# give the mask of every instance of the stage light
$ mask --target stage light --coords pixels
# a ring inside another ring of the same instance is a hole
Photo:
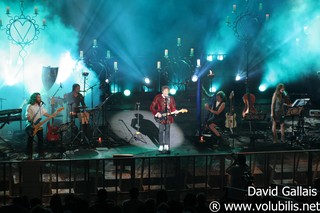
[[[241,76],[238,74],[237,73],[235,80],[237,81],[241,80]]]
[[[216,87],[212,86],[211,88],[210,86],[209,92],[215,93],[217,91]]]
[[[177,91],[175,90],[177,89],[172,88],[171,90],[170,88],[170,93],[171,95],[175,95]]]
[[[146,78],[145,76],[144,81],[146,84],[150,84],[150,80],[147,76]]]
[[[222,61],[224,58],[225,57],[221,54],[220,53],[217,57],[217,60]]]
[[[209,55],[207,55],[207,61],[211,61],[209,62],[213,61],[213,55],[211,54]]]
[[[124,91],[124,95],[126,96],[130,96],[131,92],[131,91],[127,89],[125,90]]]
[[[191,82],[196,82],[198,80],[198,76],[194,75],[193,75],[191,80],[193,81]]]
[[[197,59],[197,63],[196,67],[199,68],[201,67],[201,60],[199,59]]]
[[[265,84],[261,84],[259,87],[259,91],[262,92],[264,92],[267,88],[267,87]]]
[[[107,79],[105,79],[105,81],[107,84],[111,82],[110,81],[107,77]]]

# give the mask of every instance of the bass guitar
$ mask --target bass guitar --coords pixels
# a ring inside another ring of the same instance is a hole
[[[48,117],[43,121],[40,122],[41,118],[36,121],[36,122],[28,124],[25,129],[26,133],[27,131],[28,136],[33,137],[35,136],[37,132],[41,129],[42,125],[48,121],[59,113],[63,110],[64,110],[64,107],[59,108],[55,113],[54,113],[49,117]]]
[[[164,119],[165,121],[166,117],[171,115],[181,113],[185,113],[189,111],[186,109],[183,109],[179,110],[175,113],[171,112],[167,113],[163,113],[162,111],[161,116],[160,118],[155,116],[154,117],[155,121],[159,123],[161,123]]]
[[[230,110],[226,115],[225,127],[230,129],[232,133],[232,129],[236,127],[237,126],[236,119],[236,114],[234,112],[233,100],[234,96],[234,91],[232,91],[229,96],[230,102]]]

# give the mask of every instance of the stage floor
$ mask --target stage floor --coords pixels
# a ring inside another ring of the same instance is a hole
[[[111,158],[117,154],[128,154],[136,156],[141,156],[152,157],[166,155],[158,152],[158,126],[151,113],[147,110],[141,110],[138,115],[136,110],[120,110],[118,111],[108,111],[106,116],[107,120],[106,125],[101,125],[102,122],[99,116],[90,125],[91,131],[90,138],[83,143],[79,142],[81,139],[81,134],[74,137],[78,132],[72,133],[69,126],[62,132],[60,141],[45,142],[45,152],[44,159],[94,159]],[[214,136],[206,135],[203,138],[205,142],[200,143],[200,136],[195,118],[195,110],[189,110],[188,114],[183,114],[176,117],[175,122],[171,127],[171,150],[170,155],[203,155],[215,153],[227,153],[250,152],[298,149],[316,149],[320,148],[320,118],[316,117],[305,117],[303,132],[298,129],[298,120],[286,119],[286,133],[287,139],[285,144],[280,143],[274,144],[272,140],[271,123],[268,118],[263,121],[249,123],[250,122],[239,119],[237,127],[233,129],[233,134],[229,129],[223,128],[223,137],[227,146],[219,147]],[[0,160],[24,160],[27,158],[26,153],[26,137],[25,132],[18,127],[17,121],[0,130]],[[37,152],[36,141],[34,146],[35,154]],[[37,160],[37,154],[33,157]]]

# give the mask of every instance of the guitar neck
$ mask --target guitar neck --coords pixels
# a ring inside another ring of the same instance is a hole
[[[53,117],[50,117],[52,116],[48,117],[43,121],[42,121],[35,126],[41,126]]]
[[[61,111],[65,108],[59,108],[57,111],[50,116],[48,117],[44,120],[37,124],[36,126],[40,127],[41,126],[49,120],[53,118],[55,116]]]
[[[171,112],[169,113],[163,113],[162,116],[166,116],[174,114]]]
[[[162,116],[166,116],[174,114],[173,112],[168,112],[170,113],[163,113]],[[182,110],[178,110],[177,113],[180,113],[181,111]]]

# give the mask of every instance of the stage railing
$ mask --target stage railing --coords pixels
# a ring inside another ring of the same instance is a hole
[[[74,160],[66,159],[12,162],[6,161],[0,162],[0,205],[9,205],[14,197],[26,195],[30,198],[39,197],[47,204],[52,194],[58,193],[62,196],[72,193],[85,199],[91,201],[95,199],[97,190],[105,188],[112,199],[119,203],[126,198],[131,187],[136,186],[140,188],[141,198],[154,198],[157,191],[164,188],[173,199],[181,200],[186,193],[204,192],[208,197],[218,199],[224,195],[225,187],[229,185],[229,176],[226,170],[234,161],[236,155],[245,155],[247,164],[251,170],[253,178],[253,184],[257,187],[266,187],[272,184],[289,185],[300,185],[311,186],[314,180],[319,174],[320,150],[315,150],[279,151],[214,154],[193,155],[189,156],[178,155],[143,157],[137,157],[130,155],[114,155],[113,158],[82,160]]]

